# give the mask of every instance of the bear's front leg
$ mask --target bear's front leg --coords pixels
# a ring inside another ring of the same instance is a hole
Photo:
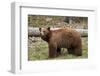
[[[57,48],[55,44],[49,44],[49,58],[55,58],[57,55]]]
[[[74,54],[74,52],[73,48],[68,48],[67,51],[68,49],[68,54]]]

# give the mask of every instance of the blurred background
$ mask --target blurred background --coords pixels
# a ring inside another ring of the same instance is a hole
[[[77,17],[65,16],[67,17],[63,16],[47,16],[37,15],[39,16],[35,15],[28,15],[28,23],[29,27],[44,27],[45,26],[54,27],[58,28],[56,27],[63,27],[67,26],[68,28],[68,26],[72,28],[85,29],[89,28],[88,27],[88,17]]]

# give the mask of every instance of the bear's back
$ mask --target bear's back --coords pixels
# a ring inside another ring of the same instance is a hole
[[[68,38],[73,37],[77,37],[78,36],[79,38],[80,34],[80,33],[75,30],[74,30],[70,28],[61,28],[63,29],[52,30],[51,33],[52,31],[52,36],[55,37],[60,38],[61,37],[63,38],[70,37]]]
[[[79,32],[77,32],[77,31],[70,28],[65,28],[61,29],[55,30],[50,31],[52,32],[52,35],[50,41],[53,42],[57,43],[58,46],[63,47],[68,47],[74,42],[75,43],[79,40],[80,40],[81,37]]]

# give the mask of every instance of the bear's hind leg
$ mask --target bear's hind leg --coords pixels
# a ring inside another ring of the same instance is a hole
[[[57,48],[57,56],[61,55],[61,48]]]
[[[82,49],[80,48],[75,48],[74,51],[76,53],[73,53],[77,56],[82,56]]]

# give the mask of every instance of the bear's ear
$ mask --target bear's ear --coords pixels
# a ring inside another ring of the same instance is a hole
[[[50,31],[50,27],[46,28]]]
[[[41,28],[39,28],[39,31],[41,31]]]

